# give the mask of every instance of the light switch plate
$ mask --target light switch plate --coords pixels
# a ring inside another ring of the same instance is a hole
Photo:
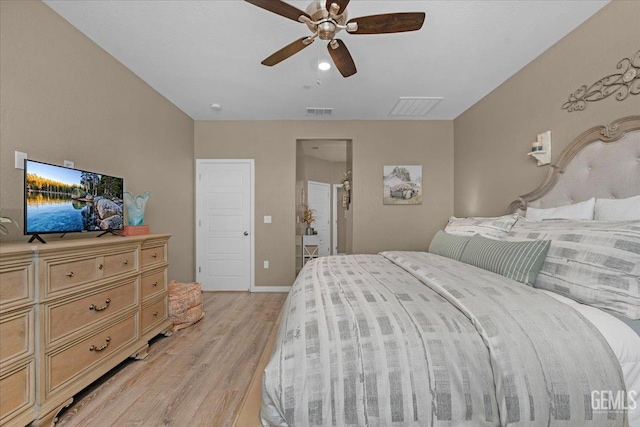
[[[269,261],[264,261],[264,269],[268,269],[269,267]]]
[[[15,152],[15,168],[23,170],[24,168],[24,160],[28,158],[27,153],[16,151]]]
[[[270,216],[264,216],[264,222],[265,224],[269,224],[272,223],[272,217]]]
[[[74,168],[74,162],[69,160],[64,160],[64,167],[70,168]]]

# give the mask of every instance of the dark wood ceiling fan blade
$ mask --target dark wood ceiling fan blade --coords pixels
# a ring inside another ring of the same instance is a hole
[[[299,17],[302,16],[310,17],[307,13],[291,5],[280,0],[244,0],[247,2],[264,9],[279,15],[290,19],[299,22]]]
[[[345,10],[350,1],[351,0],[326,0],[326,8],[328,12],[331,8],[331,4],[335,3],[337,4],[339,8],[337,13],[335,14],[337,15],[341,15]]]
[[[407,13],[397,13],[374,15],[356,18],[349,20],[347,24],[356,22],[359,28],[355,31],[350,31],[351,34],[376,34],[393,33],[413,31],[419,30],[422,26],[427,15],[423,12],[409,12]]]
[[[339,71],[345,78],[354,75],[357,71],[355,64],[351,56],[349,51],[344,43],[339,39],[335,39],[327,45],[328,50],[336,66]],[[335,49],[332,45],[334,41],[337,46]]]
[[[311,44],[312,42],[305,44],[304,41],[308,37],[304,37],[286,46],[273,54],[261,62],[264,65],[269,66],[273,66],[281,62],[302,50]]]

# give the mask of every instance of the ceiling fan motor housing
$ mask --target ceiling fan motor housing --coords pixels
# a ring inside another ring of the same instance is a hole
[[[332,40],[341,29],[337,27],[337,25],[344,26],[346,23],[348,18],[346,10],[340,15],[331,18],[330,15],[325,6],[325,1],[321,0],[314,0],[306,9],[306,13],[310,16],[312,21],[321,23],[315,25],[309,22],[306,24],[313,33],[318,32],[318,37],[322,40]]]

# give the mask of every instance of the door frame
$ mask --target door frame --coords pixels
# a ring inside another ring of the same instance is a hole
[[[308,180],[307,183],[307,206],[310,206],[309,201],[309,194],[310,196],[309,185],[312,184],[327,187],[329,191],[329,201],[328,199],[329,207],[329,215],[331,215],[331,202],[332,194],[331,196],[332,188],[332,184],[318,181]],[[333,226],[331,220],[329,220],[329,226],[328,235],[331,240],[332,237],[332,232]],[[329,248],[329,256],[332,255],[332,246],[330,243]]]
[[[225,164],[238,163],[250,165],[250,224],[249,228],[250,246],[250,283],[249,292],[255,292],[255,200],[255,159],[196,159],[195,178],[195,205],[194,214],[195,218],[194,222],[195,228],[194,244],[195,246],[195,264],[194,268],[195,274],[197,277],[198,245],[198,226],[200,228],[198,215],[199,185],[201,174],[201,169],[204,165],[211,164]]]
[[[338,199],[337,201],[338,189],[343,188],[343,184],[333,184],[333,205],[332,210],[333,220],[331,225],[332,229],[332,245],[331,249],[332,255],[338,255],[338,225],[337,221],[338,207]]]

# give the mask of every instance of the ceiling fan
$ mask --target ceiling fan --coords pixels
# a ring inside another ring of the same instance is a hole
[[[313,34],[295,41],[281,49],[262,61],[263,65],[274,66],[302,50],[314,42],[316,38],[329,41],[328,50],[331,57],[340,73],[345,77],[353,76],[357,71],[355,64],[346,46],[342,40],[335,38],[336,34],[342,30],[346,30],[349,34],[379,34],[404,32],[420,30],[425,19],[425,12],[393,13],[367,16],[348,20],[346,8],[351,0],[315,0],[303,11],[281,0],[244,0],[249,3],[284,17],[306,24]]]

